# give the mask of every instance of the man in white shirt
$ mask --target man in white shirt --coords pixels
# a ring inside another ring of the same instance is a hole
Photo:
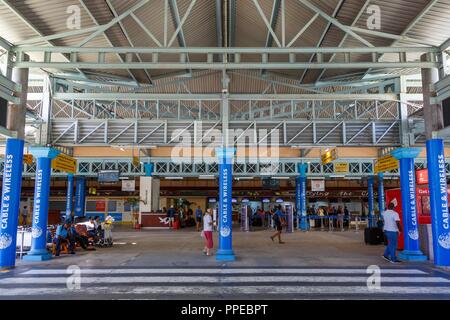
[[[395,207],[393,203],[390,203],[387,210],[382,213],[382,217],[384,224],[383,229],[388,241],[388,244],[384,253],[383,258],[392,263],[400,262],[396,256],[396,252],[398,240],[398,236],[399,232],[402,232],[402,227],[400,221],[399,214],[393,210]]]

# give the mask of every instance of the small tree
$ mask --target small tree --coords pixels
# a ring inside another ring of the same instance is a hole
[[[138,197],[129,197],[131,198],[127,198],[125,202],[126,204],[130,205],[132,212],[133,221],[134,227],[138,224],[139,218],[139,206],[140,202],[146,203]]]

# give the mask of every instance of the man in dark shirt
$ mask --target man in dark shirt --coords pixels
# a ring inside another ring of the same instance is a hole
[[[176,212],[174,207],[173,205],[168,209],[167,214],[167,215],[169,223],[169,228],[173,228],[173,224]]]
[[[274,240],[277,236],[280,244],[283,244],[286,243],[281,240],[281,234],[283,226],[285,223],[285,216],[283,212],[282,211],[281,206],[278,206],[277,210],[273,215],[273,219],[277,232],[273,235],[270,237],[273,242]]]
[[[196,225],[196,229],[198,233],[201,229],[201,225],[203,214],[203,213],[200,206],[199,205],[195,212]]]

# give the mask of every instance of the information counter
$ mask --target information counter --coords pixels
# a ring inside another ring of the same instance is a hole
[[[169,220],[166,213],[148,212],[142,212],[141,215],[141,226],[144,228],[166,229],[170,228],[169,227]]]

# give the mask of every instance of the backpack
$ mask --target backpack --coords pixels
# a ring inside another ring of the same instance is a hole
[[[280,223],[280,218],[277,214],[273,214],[272,218],[273,220],[276,224],[279,223]]]

